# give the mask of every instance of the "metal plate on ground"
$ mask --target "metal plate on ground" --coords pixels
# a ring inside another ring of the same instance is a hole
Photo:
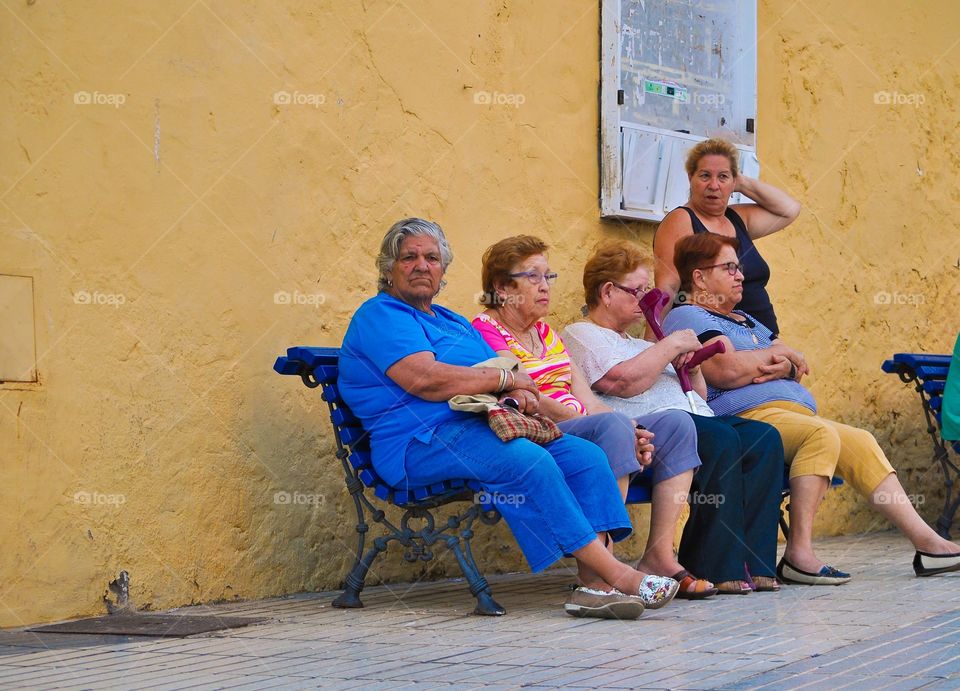
[[[166,637],[183,637],[208,632],[241,627],[265,621],[265,618],[217,616],[211,615],[183,615],[158,614],[154,615],[123,615],[105,616],[30,628],[30,632],[47,633],[103,634]]]

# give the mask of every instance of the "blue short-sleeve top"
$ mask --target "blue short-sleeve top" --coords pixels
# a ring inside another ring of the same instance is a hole
[[[443,423],[473,415],[451,410],[446,401],[428,401],[407,392],[386,375],[386,371],[402,358],[418,352],[432,352],[437,361],[453,365],[470,366],[495,356],[494,352],[465,318],[439,305],[432,305],[433,315],[423,312],[396,298],[381,292],[360,306],[351,320],[341,348],[339,364],[339,387],[342,396],[370,434],[372,462],[378,474],[391,485],[400,486],[406,474],[405,459],[407,447],[413,439],[430,442],[434,428]]]
[[[733,310],[747,319],[742,322],[695,305],[682,305],[672,309],[665,318],[663,326],[667,334],[683,329],[692,329],[702,343],[719,336],[727,336],[737,350],[757,350],[770,347],[774,341],[771,330],[745,312]],[[772,401],[789,401],[802,405],[816,414],[817,408],[814,398],[803,385],[792,380],[777,379],[759,384],[752,383],[735,389],[721,389],[708,385],[707,402],[716,415],[736,415],[741,412]]]

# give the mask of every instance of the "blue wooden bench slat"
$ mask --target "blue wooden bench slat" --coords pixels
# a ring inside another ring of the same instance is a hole
[[[940,465],[944,475],[945,499],[943,511],[937,521],[937,532],[948,538],[954,516],[960,504],[960,493],[954,494],[954,485],[960,478],[960,466],[950,457],[949,449],[960,456],[960,441],[952,442],[943,439],[941,432],[942,400],[952,356],[944,354],[910,353],[895,353],[892,358],[883,362],[881,368],[884,372],[897,374],[903,383],[912,384],[919,395],[928,432],[934,445],[933,461]]]
[[[909,353],[896,353],[893,358],[893,362],[902,363],[914,368],[920,367],[926,365],[942,366],[949,367],[951,356],[943,354]]]
[[[373,487],[378,484],[380,484],[375,474],[370,469],[364,468],[359,472],[359,477],[364,484],[368,487]]]
[[[925,379],[930,379],[934,380],[945,381],[949,370],[949,366],[921,366],[916,368],[917,375]]]
[[[285,375],[298,375],[301,367],[300,363],[289,359],[285,357],[278,357],[274,365],[274,370],[279,373]]]
[[[341,434],[344,445],[345,444],[352,447],[358,444],[366,437],[367,433],[362,427],[350,425],[346,425],[341,428]]]
[[[360,421],[353,415],[352,411],[345,407],[338,407],[331,412],[331,418],[335,426],[354,425],[361,425]]]
[[[371,456],[369,451],[364,451],[354,450],[349,455],[349,461],[354,468],[358,470],[365,468],[371,467]]]

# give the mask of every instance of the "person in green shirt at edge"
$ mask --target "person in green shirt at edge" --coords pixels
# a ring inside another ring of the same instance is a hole
[[[960,333],[958,333],[945,386],[942,403],[941,424],[942,436],[945,440],[952,441],[960,440]]]

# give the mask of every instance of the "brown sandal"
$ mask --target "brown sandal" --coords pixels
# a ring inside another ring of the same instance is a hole
[[[717,594],[717,589],[709,580],[697,578],[684,569],[671,577],[679,583],[679,588],[676,595],[677,599],[703,599]]]
[[[752,592],[749,584],[744,581],[738,580],[734,580],[715,584],[718,594],[746,595]]]
[[[781,589],[781,584],[775,577],[753,576],[752,578],[756,592],[779,592]]]

